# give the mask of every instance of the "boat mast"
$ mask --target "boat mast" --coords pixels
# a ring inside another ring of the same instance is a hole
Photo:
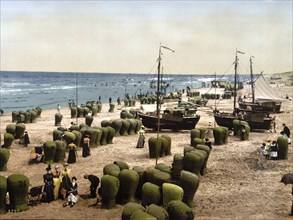
[[[161,44],[159,50],[158,66],[157,87],[157,101],[156,99],[157,103],[156,108],[158,119],[158,132],[159,130],[160,125],[159,123],[160,107],[160,77],[161,61]]]
[[[236,93],[237,77],[237,73],[238,59],[237,52],[238,52],[236,48],[235,64],[234,62],[235,66],[234,67],[235,72],[234,79],[234,106],[233,104],[234,111],[236,108],[236,97],[237,93]]]
[[[158,143],[159,136],[160,130],[160,77],[161,61],[161,46],[160,44],[159,50],[158,65],[157,88],[157,98],[156,102],[157,102],[156,108],[157,114],[157,145]],[[156,164],[157,166],[158,158],[158,151],[156,154]]]
[[[237,80],[237,72],[238,62],[238,58],[237,53],[244,54],[244,52],[239,51],[236,49],[235,64],[235,71],[234,86],[234,106],[233,106],[235,111],[236,107],[236,98],[237,94],[236,90]]]
[[[255,100],[255,94],[254,85],[253,76],[252,61],[253,56],[251,56],[250,59],[250,73],[251,81],[252,95],[252,101],[254,104]]]

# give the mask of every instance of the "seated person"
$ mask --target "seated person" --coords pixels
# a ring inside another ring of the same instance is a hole
[[[36,147],[35,147],[31,150],[29,164],[30,164],[34,162],[41,162],[44,154],[43,152],[43,148],[42,146],[38,146]]]
[[[272,160],[277,159],[278,159],[278,147],[276,141],[273,141],[270,146],[270,159],[274,159]]]
[[[267,143],[263,143],[261,147],[261,155],[265,156],[268,160],[269,154],[268,148],[266,144]]]
[[[71,192],[68,197],[67,199],[68,201],[62,205],[64,206],[62,207],[66,207],[66,206],[70,205],[70,207],[73,207],[77,201],[77,197]]]

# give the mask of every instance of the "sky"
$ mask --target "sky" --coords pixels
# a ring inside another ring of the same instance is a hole
[[[74,72],[125,73],[148,73],[152,71],[158,57],[160,44],[172,48],[175,52],[163,49],[162,54],[164,66],[170,73],[185,74],[199,74],[226,73],[234,62],[236,49],[246,53],[239,55],[240,71],[249,72],[249,56],[254,55],[253,66],[255,72],[265,71],[264,73],[284,72],[293,70],[293,45],[292,14],[293,8],[291,0],[275,1],[271,0],[263,1],[136,1],[52,1],[9,1],[1,0],[1,51],[0,69],[10,71],[41,71]]]

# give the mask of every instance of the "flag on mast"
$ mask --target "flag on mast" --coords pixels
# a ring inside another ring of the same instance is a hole
[[[245,54],[245,53],[237,50],[237,53],[244,54]]]
[[[175,52],[175,51],[165,46],[160,45],[162,46],[161,47],[169,50],[173,52]]]

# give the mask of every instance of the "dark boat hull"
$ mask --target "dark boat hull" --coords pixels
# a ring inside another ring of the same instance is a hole
[[[194,129],[196,125],[200,119],[200,116],[198,115],[194,115],[196,116],[188,117],[183,117],[182,120],[175,120],[160,118],[160,129],[182,130],[189,130]],[[152,129],[157,130],[158,126],[158,120],[157,116],[153,115],[138,113],[139,118],[143,119],[142,120],[142,124],[146,127]]]
[[[250,106],[252,111],[268,112],[271,113],[279,113],[281,108],[281,104],[283,103],[275,102],[267,102],[261,103],[243,102],[239,102],[239,107],[242,109],[246,109]]]
[[[238,116],[234,114],[222,113],[218,113],[214,115],[214,116],[216,123],[220,126],[224,126],[230,129],[233,129],[233,120],[238,119],[240,119],[246,121],[249,125],[252,130],[257,129],[265,130],[269,130],[271,127],[271,123],[273,122],[273,118],[269,117],[262,117],[262,114],[256,114],[250,113],[244,116],[244,118],[242,119]]]

